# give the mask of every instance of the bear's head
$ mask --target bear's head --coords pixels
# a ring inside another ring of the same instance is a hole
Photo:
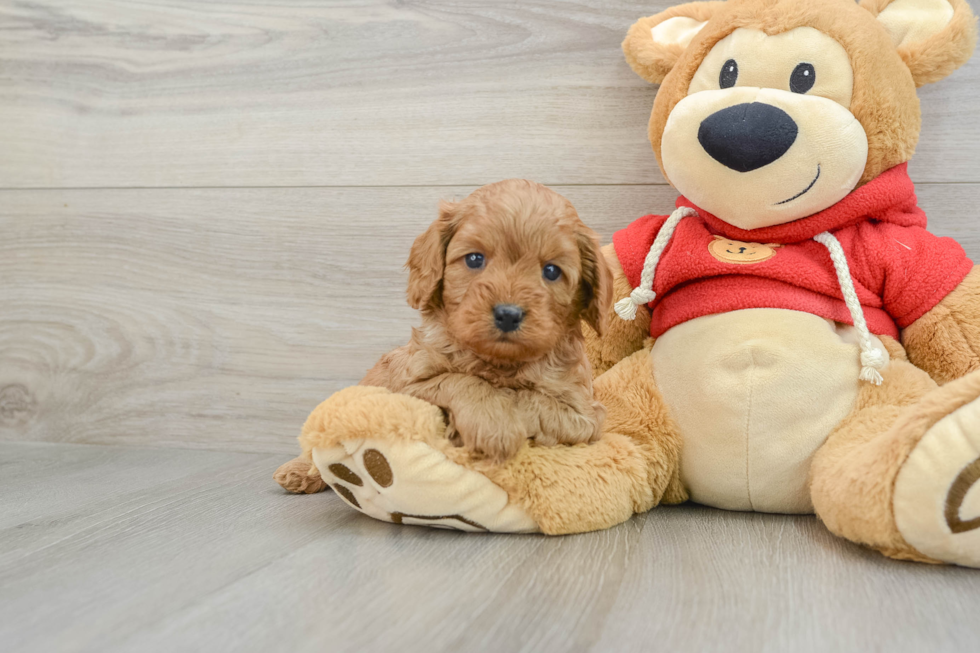
[[[969,59],[976,41],[976,20],[966,0],[863,0],[859,6],[851,0],[731,0],[680,5],[633,24],[622,46],[632,69],[649,82],[660,83],[649,125],[649,137],[665,179],[696,205],[739,228],[748,230],[786,223],[824,210],[888,169],[910,160],[919,136],[921,116],[915,87],[944,78]]]

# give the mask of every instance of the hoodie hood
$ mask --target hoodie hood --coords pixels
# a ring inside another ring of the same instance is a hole
[[[711,230],[729,239],[752,242],[787,244],[808,240],[823,232],[836,231],[864,221],[873,220],[905,227],[926,227],[927,221],[925,213],[918,207],[913,184],[907,173],[907,163],[903,163],[886,171],[871,181],[855,190],[833,206],[817,213],[788,223],[750,230],[740,229],[699,208],[682,196],[677,199],[676,206],[694,209]]]

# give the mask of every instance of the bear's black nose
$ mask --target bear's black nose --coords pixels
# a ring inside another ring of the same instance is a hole
[[[715,112],[702,121],[698,133],[698,140],[705,151],[718,162],[738,172],[747,172],[760,168],[777,160],[793,145],[798,133],[798,127],[792,118],[782,110],[766,103],[754,102],[735,105]]]
[[[498,304],[493,309],[493,314],[496,327],[503,332],[511,332],[517,329],[520,325],[525,315],[524,311],[521,307],[511,304]]]

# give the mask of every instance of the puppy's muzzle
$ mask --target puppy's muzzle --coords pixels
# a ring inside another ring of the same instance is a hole
[[[724,166],[739,172],[748,172],[777,161],[792,145],[798,136],[798,125],[783,109],[761,102],[739,104],[722,109],[705,118],[699,126],[698,141],[709,155]]]
[[[493,315],[496,328],[505,333],[514,331],[519,328],[525,316],[524,310],[520,307],[512,304],[498,304],[493,309]]]

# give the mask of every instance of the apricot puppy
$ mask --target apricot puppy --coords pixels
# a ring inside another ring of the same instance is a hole
[[[514,454],[528,438],[542,445],[587,443],[598,439],[605,409],[593,398],[591,367],[586,356],[580,320],[584,320],[600,333],[611,302],[611,273],[600,252],[597,235],[582,223],[570,202],[542,185],[524,180],[508,180],[481,187],[459,203],[441,203],[439,217],[414,243],[409,258],[408,302],[422,313],[423,325],[413,331],[410,343],[383,356],[361,382],[416,396],[442,407],[447,412],[450,437],[498,462]]]

